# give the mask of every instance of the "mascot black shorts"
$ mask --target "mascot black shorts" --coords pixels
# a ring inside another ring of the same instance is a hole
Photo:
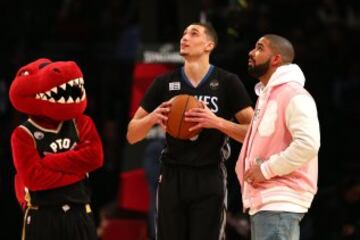
[[[26,210],[24,218],[23,235],[23,240],[97,240],[96,229],[91,210],[89,204],[75,205],[70,205],[66,204],[61,206],[38,206],[30,207]]]

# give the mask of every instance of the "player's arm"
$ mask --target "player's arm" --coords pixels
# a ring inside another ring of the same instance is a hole
[[[238,123],[230,121],[228,121],[224,119],[220,119],[218,129],[230,137],[237,141],[242,143],[243,142],[249,127],[253,114],[253,108],[249,106],[244,109],[241,110],[235,114],[235,117]]]
[[[138,108],[131,121],[129,122],[127,132],[127,139],[130,144],[135,143],[144,139],[147,134],[152,127],[156,124],[160,125],[162,129],[166,130],[167,115],[170,110],[169,106],[172,104],[168,101],[162,103],[153,111],[149,113],[141,107]]]
[[[241,110],[234,115],[239,123],[233,122],[225,119],[221,117],[217,116],[204,104],[204,108],[195,108],[185,113],[185,121],[196,122],[197,124],[189,129],[191,132],[197,129],[206,128],[211,128],[216,129],[222,132],[228,136],[240,142],[243,142],[250,122],[253,114],[253,110],[252,107],[247,107]]]
[[[226,101],[228,103],[230,111],[233,113],[238,123],[233,122],[217,116],[208,108],[204,104],[204,108],[195,108],[185,114],[185,121],[197,122],[197,124],[193,127],[189,130],[193,130],[201,128],[214,128],[220,131],[239,142],[243,142],[245,136],[253,115],[253,109],[251,106],[251,101],[246,90],[244,86],[240,80],[236,75],[232,74],[228,74],[226,77]]]
[[[76,119],[76,124],[80,140],[74,149],[64,152],[57,153],[46,155],[43,159],[43,165],[51,169],[68,173],[80,174],[92,171],[102,166],[103,164],[103,149],[102,145],[101,140],[94,124],[90,117],[83,115]]]
[[[239,124],[231,122],[229,123],[225,122],[221,127],[222,131],[234,139],[242,143],[244,140],[252,119],[254,112],[251,106],[252,102],[248,93],[244,85],[240,79],[234,74],[229,74],[227,80],[227,84],[228,82],[227,89],[227,100],[230,104],[230,108],[234,115],[234,116]]]
[[[170,101],[163,101],[165,100],[162,95],[165,91],[167,86],[165,81],[162,77],[155,79],[145,94],[139,107],[131,120],[128,125],[127,134],[127,139],[130,144],[133,144],[144,139],[149,131],[155,124],[159,124],[162,129],[166,130],[167,115],[170,110]]]
[[[68,185],[82,180],[85,176],[84,174],[69,174],[62,172],[52,170],[44,166],[40,157],[35,147],[35,143],[33,139],[28,132],[22,128],[18,126],[14,131],[11,137],[12,152],[14,164],[18,175],[21,179],[24,185],[30,189],[34,191],[39,190],[44,190],[51,189]]]

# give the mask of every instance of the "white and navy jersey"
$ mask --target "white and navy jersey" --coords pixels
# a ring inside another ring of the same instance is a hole
[[[197,87],[193,86],[186,76],[183,67],[155,79],[145,95],[141,103],[141,107],[146,111],[150,113],[162,103],[179,94],[186,94],[195,96],[199,100],[205,102],[212,112],[218,116],[228,120],[232,119],[236,113],[247,107],[251,106],[251,100],[242,82],[236,75],[214,66],[211,66],[208,72]],[[184,140],[176,139],[166,134],[167,144],[162,156],[162,161],[165,163],[174,164],[197,167],[218,164],[222,159],[222,152],[221,150],[225,140],[225,135],[220,131],[213,129],[204,129],[195,140]]]
[[[66,121],[62,122],[56,130],[51,130],[43,128],[35,123],[30,119],[21,125],[33,138],[35,142],[37,151],[42,158],[47,154],[51,154],[55,153],[64,152],[74,148],[77,142],[79,142],[79,138],[75,123],[73,120]],[[60,205],[72,203],[79,204],[90,202],[90,191],[88,185],[87,180],[83,180],[76,183],[66,186],[54,189],[38,191],[30,191],[31,201],[32,205]]]

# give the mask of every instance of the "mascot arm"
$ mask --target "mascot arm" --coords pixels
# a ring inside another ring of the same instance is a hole
[[[35,143],[30,134],[26,132],[23,128],[19,127],[14,130],[11,139],[12,151],[14,164],[17,172],[18,177],[20,178],[24,186],[34,191],[51,189],[60,187],[72,184],[81,180],[85,178],[85,174],[70,174],[63,172],[59,171],[55,171],[44,166],[40,157],[35,147]]]
[[[26,207],[26,203],[25,196],[26,192],[25,191],[25,186],[22,180],[19,175],[20,174],[16,174],[14,184],[16,197],[18,202],[23,209]]]
[[[58,170],[72,174],[76,174],[89,172],[95,170],[103,165],[103,150],[101,141],[99,135],[93,122],[90,117],[83,115],[76,119],[76,125],[79,133],[80,140],[74,149],[64,152],[46,155],[43,159],[46,166],[51,169]]]

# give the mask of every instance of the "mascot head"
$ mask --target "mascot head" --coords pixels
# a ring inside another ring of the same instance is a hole
[[[78,65],[72,61],[64,61],[52,62],[51,60],[42,58],[28,64],[19,69],[11,85],[9,95],[12,105],[19,111],[26,114],[35,116],[44,117],[59,121],[68,120],[76,117],[82,114],[86,108],[87,102],[84,84],[83,75]]]

